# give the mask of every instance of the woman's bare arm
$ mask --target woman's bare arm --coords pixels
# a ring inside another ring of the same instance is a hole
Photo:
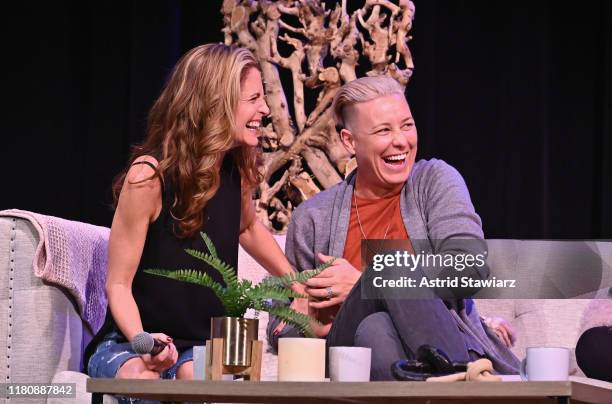
[[[250,255],[271,274],[275,276],[281,276],[293,272],[292,268],[280,247],[268,229],[257,219],[254,206],[249,193],[243,193],[242,202],[241,223],[239,240],[241,245],[249,255]],[[292,289],[301,293],[304,291],[303,285],[293,285]]]
[[[132,293],[132,284],[142,253],[149,225],[159,214],[161,207],[161,184],[158,178],[147,180],[154,172],[152,168],[145,164],[138,164],[132,166],[129,170],[122,188],[110,233],[108,256],[108,268],[106,288],[110,308],[117,326],[129,341],[137,334],[143,331],[143,327],[138,308]],[[157,161],[149,156],[143,156],[136,161],[147,160],[157,166]]]

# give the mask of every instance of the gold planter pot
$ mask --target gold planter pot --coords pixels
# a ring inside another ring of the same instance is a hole
[[[223,365],[228,366],[242,366],[247,367],[251,365],[252,340],[253,341],[258,339],[258,319],[247,319],[240,317],[213,317],[211,320],[211,339],[218,338],[223,338]]]

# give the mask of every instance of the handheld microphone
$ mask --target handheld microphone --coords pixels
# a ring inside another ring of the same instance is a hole
[[[160,353],[167,345],[166,343],[155,338],[150,334],[146,332],[141,332],[134,337],[131,342],[131,346],[134,351],[135,352],[140,355],[147,354],[154,356]]]

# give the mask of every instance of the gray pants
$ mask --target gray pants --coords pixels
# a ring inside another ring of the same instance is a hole
[[[411,350],[404,348],[402,341],[389,315],[385,312],[377,312],[366,317],[358,326],[354,339],[354,346],[367,347],[372,348],[371,380],[376,381],[394,380],[391,371],[391,365],[399,359],[411,358]],[[471,361],[483,356],[475,350],[469,348],[468,353]],[[429,341],[428,343],[435,346],[435,342]],[[419,345],[417,341],[414,346]]]
[[[367,347],[372,348],[372,359],[370,377],[371,380],[376,381],[393,380],[391,369],[391,365],[398,360],[406,358],[407,355],[400,338],[389,316],[386,312],[377,312],[366,317],[360,324],[354,337],[354,346]]]
[[[470,361],[482,356],[483,350],[479,343],[462,332],[445,303],[439,298],[418,300],[402,299],[362,299],[359,282],[349,294],[333,322],[327,341],[327,346],[362,346],[372,348],[372,357],[371,380],[394,380],[391,371],[391,364],[400,359],[412,359],[419,346],[427,344],[443,350],[453,361]],[[455,303],[461,306],[464,302],[460,301]]]

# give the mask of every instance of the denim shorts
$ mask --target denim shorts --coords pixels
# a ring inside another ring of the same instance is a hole
[[[90,377],[97,378],[115,378],[118,370],[127,360],[141,356],[132,350],[130,343],[126,341],[124,337],[117,332],[114,331],[106,335],[97,347],[95,352],[90,358],[87,370]],[[163,372],[160,376],[163,379],[175,379],[179,367],[186,362],[193,360],[193,348],[189,348],[179,352],[179,355],[176,363],[170,368]]]

